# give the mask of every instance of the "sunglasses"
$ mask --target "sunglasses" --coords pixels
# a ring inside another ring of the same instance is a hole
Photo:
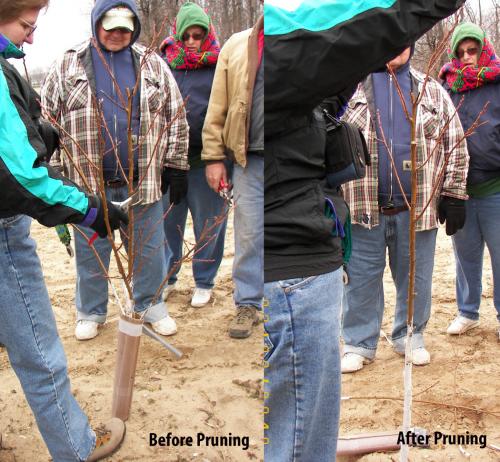
[[[33,24],[24,19],[20,17],[18,19],[25,29],[29,29],[29,34],[28,32],[27,36],[31,36],[35,31],[37,27],[37,25],[35,24]]]
[[[457,55],[460,59],[464,57],[465,53],[470,56],[474,56],[477,55],[478,51],[478,47],[472,47],[465,49],[461,49],[457,50]]]
[[[205,34],[199,32],[189,33],[187,33],[187,32],[183,34],[182,39],[185,42],[189,40],[191,38],[194,40],[202,40],[205,36]]]

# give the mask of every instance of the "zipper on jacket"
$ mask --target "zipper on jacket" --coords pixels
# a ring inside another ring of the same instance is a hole
[[[388,206],[393,205],[393,177],[392,164],[390,159],[391,157],[395,160],[393,156],[393,148],[394,126],[393,99],[393,78],[392,74],[389,74],[389,114],[390,136],[389,144],[390,150],[390,155],[388,159],[389,165],[389,195]]]
[[[119,178],[119,173],[118,163],[120,162],[120,158],[118,146],[118,127],[116,109],[116,102],[113,105],[113,112],[114,134],[114,143],[115,167],[114,178]],[[114,56],[113,52],[110,52],[110,68],[113,76],[116,76],[114,65]],[[115,86],[114,80],[111,78],[112,94],[113,101],[116,101],[117,96],[117,92]]]

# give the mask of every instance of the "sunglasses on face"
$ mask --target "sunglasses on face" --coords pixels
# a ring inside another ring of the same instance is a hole
[[[191,38],[194,40],[201,40],[204,38],[205,34],[199,32],[189,33],[187,33],[187,32],[183,34],[182,39],[185,42],[189,40]]]
[[[35,31],[37,27],[37,25],[35,24],[33,24],[24,19],[20,17],[18,19],[22,26],[28,31],[27,36],[31,36]]]
[[[473,56],[477,55],[478,51],[478,47],[470,47],[466,49],[459,49],[457,52],[457,54],[458,58],[462,59],[464,56],[466,52],[468,56]]]

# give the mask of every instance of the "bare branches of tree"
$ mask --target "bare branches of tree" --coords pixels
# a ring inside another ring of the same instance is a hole
[[[262,8],[258,0],[192,0],[196,3],[205,8],[212,19],[219,39],[222,45],[233,33],[248,29],[254,25],[258,17],[262,12]],[[173,22],[180,7],[187,0],[137,0],[137,5],[140,12],[142,28],[141,42],[150,44],[155,31],[162,32],[158,35],[162,38],[172,33]],[[162,30],[161,25],[165,18],[167,18],[166,25]]]

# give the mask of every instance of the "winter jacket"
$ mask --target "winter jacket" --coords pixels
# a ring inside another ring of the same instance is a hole
[[[138,168],[137,177],[144,180],[140,182],[139,197],[144,205],[158,201],[161,197],[161,173],[164,166],[187,170],[188,128],[183,101],[175,81],[167,64],[156,54],[147,52],[146,48],[135,43],[130,48],[135,69],[140,75],[140,109],[139,136],[132,145],[139,150],[137,154]],[[44,110],[61,124],[61,141],[69,152],[73,160],[86,177],[93,192],[97,190],[96,172],[92,165],[102,166],[102,153],[99,145],[100,129],[95,98],[96,92],[95,70],[92,61],[91,47],[98,46],[91,39],[70,49],[52,66],[42,88],[42,103]],[[115,6],[124,5],[136,12],[133,0],[98,0],[93,10],[93,19]],[[64,155],[61,162],[65,173],[78,184],[84,186],[80,176],[72,162]],[[61,161],[60,157],[54,156],[54,164]],[[135,33],[140,30],[139,25]]]
[[[109,51],[99,43],[97,31],[98,23],[106,12],[119,4],[113,0],[100,0],[93,9],[91,16],[93,37],[100,46],[90,48],[93,67],[96,96],[101,103],[102,115],[106,123],[101,129],[101,135],[104,142],[104,152],[109,153],[103,156],[102,163],[105,180],[123,180],[123,175],[129,176],[128,124],[129,125],[127,110],[127,89],[134,89],[137,78],[136,71],[130,46],[134,44],[139,36],[141,25],[134,2],[129,2],[127,6],[134,14],[134,29],[132,33],[130,45],[118,51]],[[136,140],[139,134],[140,116],[140,92],[136,91],[132,100],[132,112],[131,123],[132,135]],[[138,159],[138,152],[134,149],[134,171],[137,175]],[[110,71],[114,78],[110,79]],[[117,105],[117,101],[124,102]],[[122,168],[118,164],[118,158]]]
[[[459,106],[462,96],[464,99],[458,111],[459,116],[465,132],[469,129],[487,102],[489,102],[487,110],[481,120],[487,123],[476,128],[475,132],[467,138],[467,143],[470,159],[469,171],[467,181],[467,186],[476,185],[500,177],[500,83],[491,83],[469,91],[458,93],[448,91],[455,106]]]
[[[467,200],[466,185],[468,158],[466,145],[461,124],[454,107],[446,92],[436,80],[429,79],[425,86],[425,92],[417,109],[416,123],[417,165],[422,166],[417,177],[416,212],[419,216],[430,200],[434,191],[434,197],[416,225],[417,231],[433,229],[437,227],[437,203],[441,195]],[[378,135],[376,129],[377,108],[373,98],[373,76],[369,76],[360,86],[349,102],[343,119],[360,128],[366,139],[371,158],[371,166],[368,166],[365,178],[347,183],[344,187],[344,195],[351,211],[352,222],[370,228],[379,225],[379,205],[387,205],[379,202],[379,193],[380,165]],[[410,75],[412,86],[418,94],[423,90],[425,75],[410,67]],[[394,144],[408,144],[407,157],[410,161],[409,142],[409,132],[407,140],[401,140],[395,130],[394,137]],[[392,131],[390,122],[387,118],[383,128],[387,141]],[[400,187],[394,178],[394,192],[400,195]],[[402,163],[402,159],[397,159],[395,151],[395,160]],[[400,115],[406,124],[405,115]],[[389,163],[388,156],[383,160]],[[411,190],[407,197],[410,201]],[[402,201],[395,204],[402,205]],[[400,105],[399,98],[396,103]]]
[[[9,58],[21,58],[25,55],[0,33],[0,182],[2,193],[2,200],[0,204],[0,217],[4,218],[18,214],[27,214],[48,227],[63,223],[80,223],[84,218],[89,208],[89,201],[85,193],[49,166],[44,160],[48,155],[45,143],[40,134],[40,118],[41,112],[38,95],[7,60]]]
[[[201,160],[202,142],[202,132],[215,72],[215,67],[205,67],[200,69],[188,70],[172,70],[182,96],[184,99],[188,98],[186,103],[187,119],[189,126],[189,163],[191,168],[198,168],[205,165]]]
[[[203,142],[202,161],[216,161],[226,159],[226,153],[244,168],[246,164],[246,160],[252,103],[253,91],[259,64],[258,49],[258,34],[263,25],[263,18],[261,17],[253,28],[233,35],[222,48],[217,65],[207,113],[203,129]]]
[[[265,281],[313,276],[336,270],[342,263],[340,239],[332,235],[333,222],[324,215],[325,197],[331,198],[334,193],[326,187],[324,166],[325,132],[324,121],[316,116],[314,110],[325,98],[342,93],[398,54],[441,19],[451,14],[462,4],[464,0],[376,0],[368,2],[353,2],[345,0],[303,0],[282,8],[276,7],[273,2],[265,3],[265,206]],[[336,197],[339,216],[342,206]]]

